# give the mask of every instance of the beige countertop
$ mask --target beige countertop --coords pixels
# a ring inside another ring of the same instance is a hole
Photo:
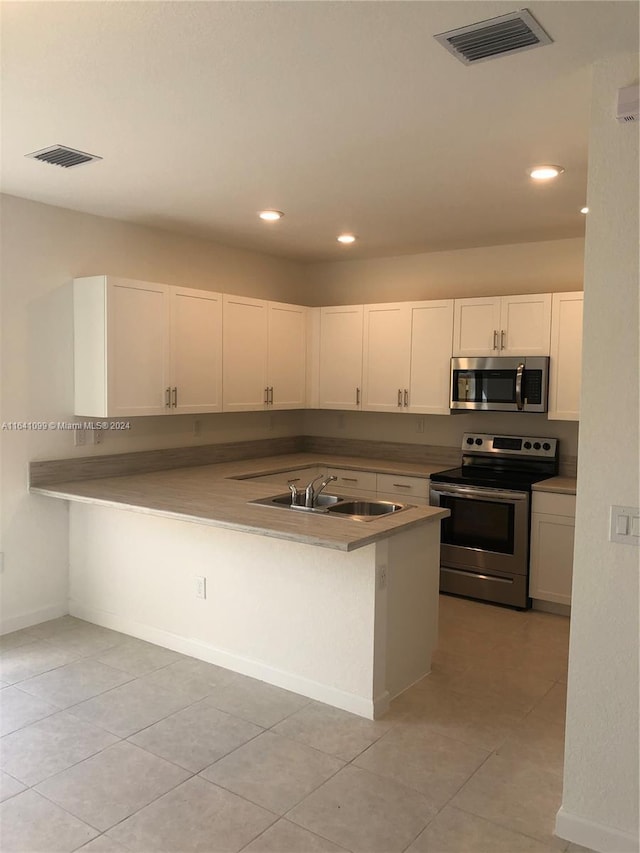
[[[363,470],[427,477],[445,466],[392,462],[375,459],[309,454],[292,454],[285,456],[237,461],[205,466],[167,470],[150,473],[59,483],[31,488],[31,492],[56,498],[142,512],[180,520],[222,527],[344,551],[351,551],[415,526],[436,521],[449,513],[437,507],[419,506],[364,522],[340,517],[254,505],[251,501],[284,492],[278,484],[242,479],[252,475],[256,476],[319,464]]]
[[[534,491],[538,491],[576,495],[576,478],[564,476],[557,476],[535,483],[532,487]]]

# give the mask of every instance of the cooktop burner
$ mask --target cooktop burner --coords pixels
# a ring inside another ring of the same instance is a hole
[[[553,476],[555,472],[547,473],[530,473],[522,471],[490,470],[486,468],[468,466],[450,469],[431,475],[431,481],[435,482],[463,484],[493,488],[523,491],[530,491],[533,484]]]

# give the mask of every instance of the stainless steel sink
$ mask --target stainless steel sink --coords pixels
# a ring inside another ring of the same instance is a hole
[[[396,503],[387,501],[347,500],[331,507],[327,509],[327,513],[344,515],[363,520],[371,520],[376,517],[400,511],[411,507],[409,505]]]
[[[326,494],[321,494],[316,497],[314,507],[310,508],[300,505],[291,506],[291,494],[287,493],[276,497],[267,499],[271,504],[279,506],[282,505],[290,507],[288,508],[307,509],[312,509],[328,507],[346,499],[338,496]]]
[[[376,500],[360,500],[351,496],[339,496],[322,493],[317,497],[314,507],[307,507],[299,505],[292,505],[290,492],[266,498],[251,501],[252,504],[303,512],[340,516],[352,520],[371,521],[378,517],[391,513],[414,507],[412,505]]]

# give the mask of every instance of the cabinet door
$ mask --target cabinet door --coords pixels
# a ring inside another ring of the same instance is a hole
[[[336,306],[321,309],[320,332],[319,397],[319,408],[351,410],[361,408],[363,313],[363,306]]]
[[[500,356],[549,356],[551,318],[551,294],[502,296],[501,309],[500,338]]]
[[[267,357],[268,303],[264,301],[227,295],[223,296],[223,411],[236,411],[261,410],[266,409],[267,369]]]
[[[202,290],[171,287],[171,411],[175,413],[201,413],[222,411],[222,295]]]
[[[270,397],[271,401],[270,408],[277,409],[299,409],[305,407],[306,371],[306,312],[304,307],[279,303],[269,303],[268,314],[268,385],[272,389]]]
[[[580,408],[582,349],[583,292],[553,293],[552,311],[548,418],[578,421]]]
[[[454,300],[444,300],[415,303],[410,306],[411,318],[411,352],[410,357],[409,412],[428,414],[450,414],[450,360],[452,352],[452,344],[454,305]]]
[[[409,367],[411,343],[411,313],[407,303],[365,305],[363,311],[363,361],[362,410],[405,412],[405,403],[408,397],[409,379]]]
[[[454,322],[453,355],[459,357],[487,357],[499,355],[500,307],[500,297],[484,297],[454,300]]]
[[[165,285],[121,279],[109,278],[107,282],[107,360],[108,416],[113,417],[163,414],[168,411],[167,391],[169,387],[169,354],[170,346],[169,323],[169,287]]]
[[[571,597],[575,520],[571,517],[538,513],[532,513],[531,536],[531,562],[529,595],[533,598],[567,605],[571,605]]]

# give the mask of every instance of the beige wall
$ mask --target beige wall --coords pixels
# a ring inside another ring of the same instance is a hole
[[[638,81],[638,55],[629,55],[595,66],[589,157],[588,204],[590,208],[586,240],[582,406],[574,568],[563,805],[558,817],[558,834],[598,851],[638,851],[638,745],[639,547],[608,541],[610,505],[639,506],[638,311],[638,127],[617,122],[613,112],[618,88]]]
[[[310,266],[307,281],[308,305],[353,304],[479,296],[581,290],[583,286],[583,266],[584,240],[580,238],[553,241],[495,246],[375,259],[320,263]]]
[[[6,196],[1,197],[2,228],[0,362],[2,366],[2,421],[69,421],[73,419],[73,362],[72,279],[77,276],[104,273],[293,302],[300,300],[301,267],[294,262],[228,248],[200,240]],[[3,619],[34,621],[28,614],[55,615],[66,610],[67,597],[68,543],[67,505],[27,494],[28,462],[33,459],[54,458],[296,434],[300,432],[299,413],[201,415],[202,434],[194,438],[192,415],[135,419],[129,432],[109,433],[103,446],[74,447],[72,432],[0,431],[1,508],[0,549],[5,555],[0,613]]]

